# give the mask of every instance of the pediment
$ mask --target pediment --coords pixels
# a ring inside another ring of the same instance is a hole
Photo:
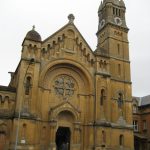
[[[72,104],[68,101],[65,101],[51,108],[50,109],[49,113],[50,117],[49,119],[51,120],[55,120],[56,119],[58,114],[64,111],[67,111],[72,113],[76,119],[77,121],[79,117],[81,112],[80,111],[79,109],[78,109]]]
[[[47,38],[42,42],[42,50],[43,54],[42,54],[44,58],[49,59],[50,57],[57,58],[62,56],[63,57],[67,56],[76,59],[76,57],[81,57],[81,59],[84,58],[84,62],[89,62],[93,63],[94,61],[94,54],[92,50],[88,44],[79,31],[74,24],[75,23],[69,23],[67,24],[59,30]]]

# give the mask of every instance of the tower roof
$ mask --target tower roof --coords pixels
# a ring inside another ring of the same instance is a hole
[[[103,6],[107,3],[112,3],[119,6],[124,7],[125,7],[125,5],[124,0],[103,0]],[[102,6],[101,5],[101,7],[102,7]]]
[[[101,3],[99,7],[98,12],[102,10],[103,6],[102,0]]]
[[[33,26],[33,29],[29,31],[26,35],[25,39],[29,40],[38,41],[36,42],[41,42],[41,38],[40,34],[36,31],[35,30],[35,26]]]
[[[123,0],[120,0],[120,6],[126,7],[125,6],[125,4]]]

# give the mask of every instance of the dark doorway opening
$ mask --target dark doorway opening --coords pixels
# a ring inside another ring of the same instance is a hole
[[[67,127],[59,127],[56,133],[56,144],[57,150],[70,150],[70,141],[71,133],[69,128]]]

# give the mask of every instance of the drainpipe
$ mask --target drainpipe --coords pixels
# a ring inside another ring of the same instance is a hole
[[[93,150],[96,150],[96,74],[95,72],[94,79],[94,120],[93,124],[94,130],[94,143]]]
[[[19,110],[18,109],[19,112],[17,120],[18,122],[16,132],[16,136],[15,145],[15,149],[13,150],[17,150],[18,141],[19,131],[20,122],[21,116],[21,111],[22,101],[20,101]],[[27,69],[25,73],[24,79],[23,82],[23,84],[26,77],[26,75],[30,65],[34,62],[34,61],[33,57],[29,62]]]

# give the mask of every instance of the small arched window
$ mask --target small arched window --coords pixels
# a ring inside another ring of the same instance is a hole
[[[25,92],[26,95],[29,95],[30,94],[31,84],[31,77],[28,76],[26,79]]]
[[[102,142],[103,144],[106,143],[106,135],[105,131],[102,131]]]
[[[46,135],[46,129],[45,125],[42,129],[42,139],[44,139]]]
[[[22,135],[21,144],[25,144],[26,142],[26,135],[27,129],[27,125],[24,123],[22,126]]]
[[[116,15],[118,15],[118,9],[116,7]]]
[[[43,55],[45,52],[46,54],[46,49],[44,47],[42,50]]]
[[[105,90],[103,88],[101,91],[100,102],[101,107],[104,103],[105,97]]]
[[[49,50],[51,46],[50,45],[49,43],[47,46],[48,51]]]
[[[118,75],[121,76],[121,64],[118,64]]]
[[[4,101],[10,102],[9,101],[9,96],[5,96]]]
[[[115,16],[115,8],[113,6],[113,13]]]
[[[119,140],[119,145],[122,146],[124,145],[124,136],[122,135],[120,135]]]
[[[29,48],[32,48],[32,44],[29,44]]]
[[[94,60],[92,58],[91,60],[91,66],[95,65],[94,64]]]
[[[104,64],[104,70],[107,71],[107,62],[105,60],[103,66]]]
[[[2,103],[2,96],[0,94],[0,103]]]
[[[137,113],[137,109],[138,109],[136,104],[134,104],[133,107],[133,113]]]
[[[22,127],[22,136],[24,140],[26,137],[26,131],[27,125],[24,123]]]
[[[1,94],[0,97],[0,103],[3,104],[4,104],[5,100],[2,96]]]
[[[99,63],[101,69],[103,67],[103,63],[102,59]]]
[[[121,108],[123,107],[123,95],[124,94],[120,93],[118,95],[118,107]]]
[[[118,55],[120,55],[120,44],[117,44],[117,47]]]
[[[119,18],[121,15],[121,10],[119,8]]]

